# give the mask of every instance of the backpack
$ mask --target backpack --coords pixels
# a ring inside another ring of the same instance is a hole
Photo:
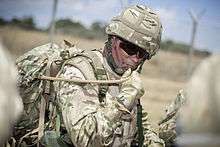
[[[80,56],[88,60],[94,70],[95,76],[97,80],[107,80],[107,75],[101,63],[94,51],[98,50],[93,50],[87,51],[78,49],[71,45],[67,44],[67,46],[63,47],[57,46],[59,45],[49,43],[35,48],[29,51],[22,56],[17,59],[16,63],[18,70],[19,75],[18,78],[18,86],[20,94],[23,100],[24,106],[24,113],[16,127],[15,135],[19,141],[18,146],[22,144],[25,138],[32,138],[29,140],[26,139],[26,144],[38,144],[41,137],[44,143],[48,146],[47,139],[56,136],[55,143],[60,137],[60,129],[62,120],[60,112],[55,101],[56,96],[53,85],[52,81],[39,79],[42,75],[55,77],[62,68],[66,63],[71,64],[71,60],[76,57]],[[108,88],[108,86],[100,84],[99,87],[99,94],[98,92],[99,101],[102,102],[104,98]]]

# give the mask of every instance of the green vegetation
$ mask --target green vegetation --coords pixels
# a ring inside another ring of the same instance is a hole
[[[66,34],[71,35],[73,35],[89,39],[105,39],[106,37],[104,30],[105,29],[105,25],[103,23],[99,22],[95,22],[89,27],[91,28],[87,28],[79,22],[75,22],[69,19],[61,19],[57,21],[56,20],[55,25],[56,29],[58,33]]]
[[[0,25],[7,25],[14,26],[26,29],[28,29],[32,30],[37,29],[34,21],[33,17],[26,17],[21,19],[15,18],[13,18],[13,19],[9,21],[5,20],[2,18],[0,18]]]
[[[75,36],[83,38],[92,39],[104,40],[108,37],[105,33],[105,23],[99,22],[93,22],[89,28],[85,27],[82,23],[68,19],[60,19],[55,22],[56,33],[59,34],[66,34],[71,36]],[[21,19],[15,18],[9,21],[7,21],[2,18],[0,18],[0,26],[8,25],[13,26],[19,27],[25,29],[42,31],[38,28],[36,26],[33,17],[26,17]],[[188,53],[190,46],[186,44],[182,43],[175,42],[171,40],[166,40],[161,43],[161,48],[162,50],[175,52]],[[206,50],[204,50],[194,49],[195,54],[198,55],[202,56],[206,56],[211,55],[209,54],[211,53]],[[47,29],[43,31],[48,31],[49,29],[48,27]]]
[[[161,44],[161,48],[162,50],[175,52],[188,53],[189,51],[190,46],[186,44],[182,43],[175,42],[171,40],[165,40],[167,41],[163,41]],[[197,55],[203,56],[207,56],[211,54],[211,53],[206,50],[199,50],[195,48],[194,49],[194,53]]]

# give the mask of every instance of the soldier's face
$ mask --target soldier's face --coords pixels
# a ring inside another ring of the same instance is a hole
[[[112,56],[115,62],[119,69],[120,68],[124,73],[127,69],[131,68],[133,70],[137,69],[138,65],[144,60],[147,54],[146,51],[139,47],[131,43],[117,37],[113,36],[112,41]]]

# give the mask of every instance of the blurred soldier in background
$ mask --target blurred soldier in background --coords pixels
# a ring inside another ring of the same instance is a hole
[[[179,138],[178,142],[181,146],[190,147],[208,147],[206,146],[213,147],[219,147],[220,145],[220,86],[220,55],[214,55],[203,61],[199,66],[198,66],[193,75],[188,83],[186,91],[187,93],[187,101],[185,107],[183,107],[180,119],[181,120],[182,130],[183,132],[182,137]]]
[[[17,60],[17,64],[20,76],[18,82],[25,105],[24,117],[18,125],[16,135],[19,140],[19,144],[25,145],[29,143],[35,144],[40,141],[44,145],[49,145],[53,146],[67,143],[71,145],[72,142],[76,147],[92,146],[96,147],[103,146],[144,146],[164,146],[164,140],[166,143],[166,137],[174,139],[173,134],[174,127],[169,127],[169,122],[160,130],[163,135],[163,140],[151,127],[147,121],[146,128],[142,128],[142,116],[137,117],[137,114],[141,114],[142,110],[139,99],[143,96],[144,92],[139,73],[145,60],[150,60],[152,56],[156,54],[160,46],[162,26],[157,14],[147,7],[138,5],[129,7],[122,12],[119,16],[114,17],[105,30],[108,35],[108,39],[103,50],[84,50],[78,49],[73,45],[65,40],[66,46],[62,48],[55,44],[49,44],[38,47],[25,54]],[[33,140],[36,135],[38,131],[38,140]],[[102,81],[107,81],[111,81],[107,84]],[[125,81],[120,83],[115,81]]]
[[[0,145],[1,147],[3,143],[10,135],[8,134],[11,134],[10,131],[13,125],[20,115],[22,111],[23,105],[22,106],[22,101],[18,93],[16,86],[16,81],[17,73],[15,65],[13,63],[12,58],[10,58],[9,54],[4,50],[2,45],[0,41]]]

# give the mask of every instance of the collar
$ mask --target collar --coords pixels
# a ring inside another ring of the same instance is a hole
[[[110,78],[111,79],[119,79],[122,77],[120,76],[112,70],[110,66],[109,66],[107,61],[105,57],[103,57],[103,64],[106,70],[108,75]]]
[[[104,57],[103,57],[102,53],[98,52],[100,51],[95,51],[95,52],[100,59],[105,69],[106,69],[107,75],[109,78],[110,79],[121,79],[121,76],[120,76],[112,70],[108,63],[106,58]]]

